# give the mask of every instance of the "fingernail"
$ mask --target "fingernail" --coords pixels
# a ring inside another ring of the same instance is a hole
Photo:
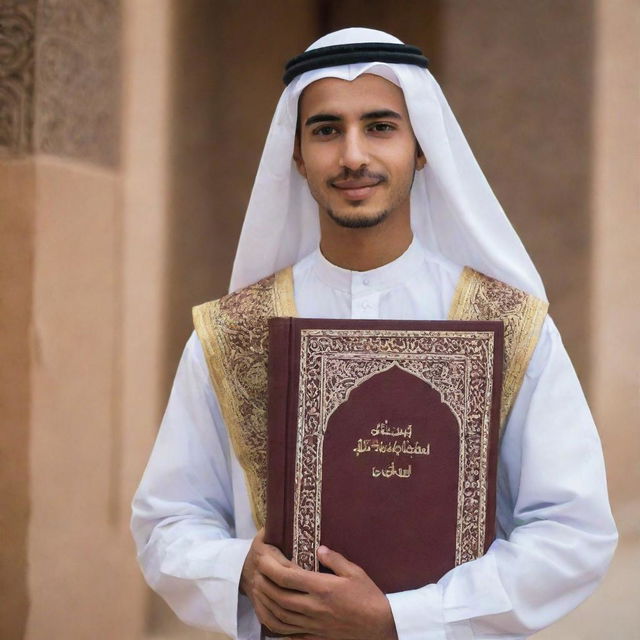
[[[324,545],[320,545],[322,546],[319,546],[317,551],[319,555],[320,554],[324,554],[328,552],[330,550]]]

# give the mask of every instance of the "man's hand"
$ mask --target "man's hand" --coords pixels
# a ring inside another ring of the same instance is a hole
[[[290,561],[275,547],[264,543],[264,529],[261,529],[256,535],[244,563],[241,575],[240,586],[240,592],[249,597],[260,622],[273,631],[280,634],[304,633],[304,629],[287,623],[275,617],[271,610],[265,605],[269,601],[264,592],[264,586],[271,581],[263,572],[265,565],[269,567],[276,563],[284,568],[292,568],[297,567]]]
[[[285,558],[276,547],[264,544],[264,534],[261,530],[254,540],[242,571],[240,588],[252,601],[258,617],[263,624],[274,632],[299,637],[338,640],[396,640],[397,636],[389,602],[385,596],[362,569],[338,553],[321,546],[318,550],[318,558],[323,565],[334,571],[336,575],[318,573],[304,570]]]

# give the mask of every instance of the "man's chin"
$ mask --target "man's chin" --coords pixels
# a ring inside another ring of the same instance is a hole
[[[335,223],[344,228],[352,228],[352,229],[373,227],[384,221],[388,215],[388,210],[373,212],[368,212],[360,211],[356,212],[352,211],[347,213],[327,209],[327,214]]]

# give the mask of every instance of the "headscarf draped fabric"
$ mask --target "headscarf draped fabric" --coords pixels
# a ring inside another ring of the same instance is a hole
[[[546,298],[541,278],[483,174],[438,84],[429,71],[412,65],[368,62],[324,68],[306,72],[294,79],[285,89],[278,103],[267,138],[248,206],[231,277],[230,291],[238,290],[298,261],[318,246],[320,238],[317,204],[312,197],[306,182],[297,171],[293,158],[298,99],[305,87],[318,80],[329,77],[351,81],[365,73],[380,75],[402,89],[415,136],[427,160],[427,166],[416,174],[411,193],[411,224],[414,233],[422,245],[459,265],[468,266],[541,298]],[[396,38],[381,31],[362,28],[349,28],[326,35],[311,45],[308,50],[329,45],[362,42],[402,42]]]

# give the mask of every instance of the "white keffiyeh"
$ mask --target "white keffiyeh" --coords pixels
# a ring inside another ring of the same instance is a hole
[[[427,166],[416,175],[411,195],[411,222],[413,231],[422,245],[460,265],[466,265],[542,298],[545,294],[541,278],[484,176],[439,86],[429,71],[413,65],[370,62],[331,67],[305,72],[290,83],[281,96],[270,128],[247,210],[233,269],[230,290],[235,291],[298,261],[317,247],[320,239],[317,204],[312,197],[306,182],[298,173],[292,158],[294,143],[298,100],[305,87],[321,78],[332,77],[352,80],[365,73],[377,74],[399,86],[403,91],[414,132],[427,160]],[[383,32],[364,28],[349,28],[324,36],[311,45],[308,50],[338,44],[370,42],[402,43],[396,38]]]

